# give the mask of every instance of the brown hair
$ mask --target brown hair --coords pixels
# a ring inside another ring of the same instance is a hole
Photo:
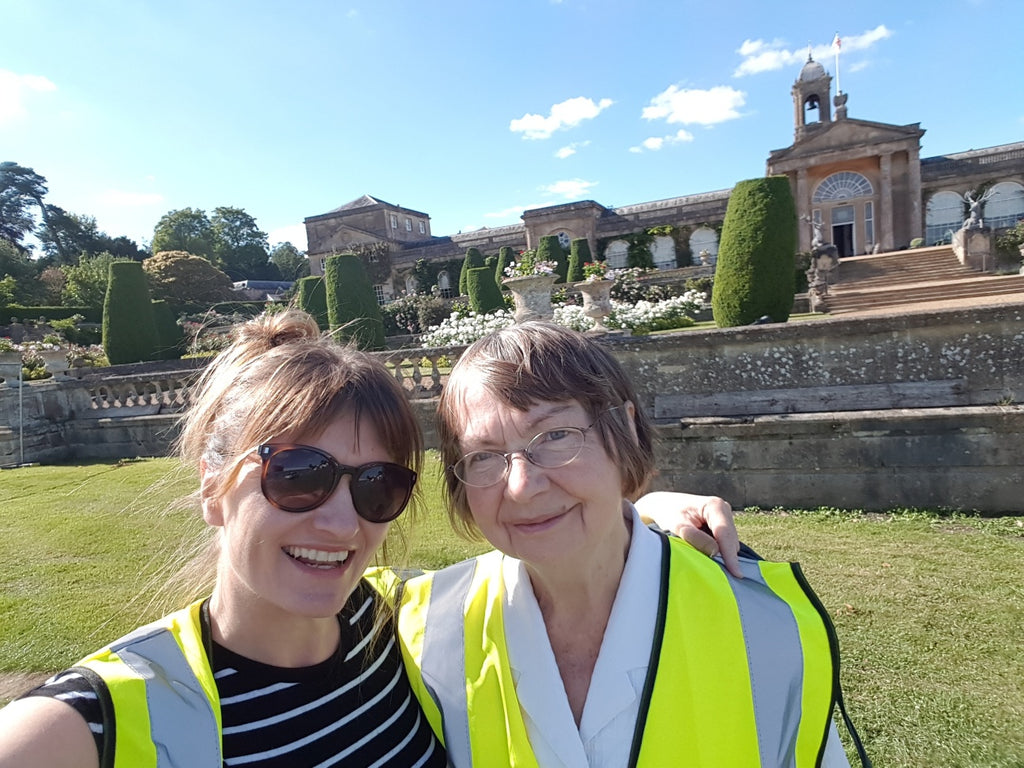
[[[460,439],[464,426],[463,395],[468,384],[479,385],[496,398],[523,412],[537,403],[577,401],[597,423],[595,429],[606,451],[617,458],[621,473],[623,497],[632,499],[641,494],[654,471],[653,429],[648,417],[638,408],[635,390],[619,363],[603,346],[579,333],[556,325],[540,322],[527,322],[494,332],[472,344],[460,357],[441,395],[438,408],[438,423],[442,460],[446,466],[445,489],[453,526],[465,535],[480,537],[466,499],[465,488],[450,469],[462,456]],[[634,405],[633,424],[629,424],[626,402]]]
[[[212,493],[216,497],[227,492],[238,476],[243,462],[259,444],[286,437],[292,439],[318,436],[341,414],[352,414],[358,428],[364,418],[374,427],[391,460],[420,472],[422,459],[422,439],[419,424],[400,386],[383,365],[369,355],[321,334],[315,320],[307,314],[294,309],[275,314],[263,315],[236,327],[234,341],[208,366],[190,392],[190,406],[184,415],[177,449],[185,467],[198,467],[201,460],[217,473]],[[217,551],[215,541],[180,574],[188,583],[184,587],[194,595],[210,587]]]

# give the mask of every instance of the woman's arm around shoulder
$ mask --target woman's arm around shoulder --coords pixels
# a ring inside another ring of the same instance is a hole
[[[648,493],[636,501],[635,505],[645,523],[652,521],[662,529],[675,534],[697,549],[709,556],[720,554],[726,567],[732,575],[742,579],[742,573],[738,562],[739,541],[731,505],[721,497],[661,491]]]
[[[94,738],[84,718],[69,705],[56,699],[43,696],[31,696],[11,703],[0,710],[0,768],[22,768],[29,765],[35,768],[100,768]]]

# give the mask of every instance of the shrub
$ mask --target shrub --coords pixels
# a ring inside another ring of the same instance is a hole
[[[385,338],[382,314],[373,289],[361,260],[357,255],[350,253],[329,256],[326,262],[324,282],[331,331],[337,333],[339,339],[352,341],[360,348],[366,350],[379,350],[385,347]]]
[[[144,260],[142,264],[145,270],[153,296],[158,299],[165,299],[173,303],[194,302],[206,304],[230,300],[237,297],[232,290],[233,284],[229,277],[205,258],[183,251],[161,251]]]
[[[317,322],[321,330],[328,330],[330,326],[328,316],[326,292],[323,278],[318,276],[310,276],[298,280],[298,286],[297,303],[300,308],[312,316]]]
[[[102,305],[94,307],[76,306],[50,306],[11,304],[4,308],[5,315],[17,317],[23,320],[44,318],[48,321],[61,320],[79,316],[86,322],[101,323],[103,318]]]
[[[740,181],[731,193],[723,226],[715,277],[715,286],[712,305],[715,322],[720,328],[747,325],[765,315],[780,323],[789,319],[795,292],[794,277],[797,236],[795,206],[788,180],[784,175]]]
[[[167,302],[163,300],[152,301],[153,317],[157,335],[157,345],[155,358],[165,360],[177,360],[184,351],[184,336],[182,327],[178,324],[175,312]]]
[[[514,250],[508,246],[504,246],[499,249],[498,260],[495,270],[495,280],[499,287],[503,289],[502,282],[505,276],[505,271],[508,266],[515,261]]]
[[[555,282],[565,282],[568,274],[568,263],[565,252],[561,245],[557,236],[552,235],[541,237],[536,253],[536,262],[553,262],[556,266],[554,271],[560,278]]]
[[[468,294],[468,270],[485,266],[484,258],[480,251],[475,247],[471,247],[467,251],[461,268],[459,282],[459,294],[464,296]]]
[[[494,279],[494,275],[489,267],[470,268],[467,274],[467,288],[471,310],[480,314],[485,314],[504,308],[505,304],[501,291]]]
[[[592,262],[591,252],[589,246],[589,241],[585,238],[578,238],[571,241],[567,278],[567,282],[577,282],[584,279],[585,275],[584,269],[584,265]]]
[[[109,277],[103,312],[102,334],[103,346],[110,363],[114,365],[151,360],[158,345],[157,334],[149,291],[142,263],[130,262],[112,262],[109,266]]]
[[[422,295],[407,295],[381,308],[386,336],[405,334],[419,334],[424,332],[430,327],[438,324],[449,315],[450,310],[445,301],[438,297]]]
[[[924,239],[920,237],[917,237],[910,240],[909,248],[913,249],[920,248],[924,246]]]

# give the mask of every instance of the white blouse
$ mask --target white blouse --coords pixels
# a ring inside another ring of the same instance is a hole
[[[660,582],[661,545],[658,535],[644,526],[634,508],[629,508],[633,518],[631,540],[624,571],[594,669],[579,728],[575,723],[528,574],[520,560],[508,557],[503,558],[505,629],[511,669],[531,745],[541,768],[618,768],[627,765],[657,621],[658,590],[651,587]],[[833,723],[822,768],[850,768]]]

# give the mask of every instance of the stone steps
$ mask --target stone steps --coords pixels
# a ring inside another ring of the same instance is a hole
[[[949,245],[842,259],[839,268],[838,280],[830,286],[824,305],[827,312],[834,314],[902,307],[910,303],[953,303],[961,300],[1000,297],[1019,294],[1024,302],[1024,275],[998,275],[973,270],[960,264]]]

